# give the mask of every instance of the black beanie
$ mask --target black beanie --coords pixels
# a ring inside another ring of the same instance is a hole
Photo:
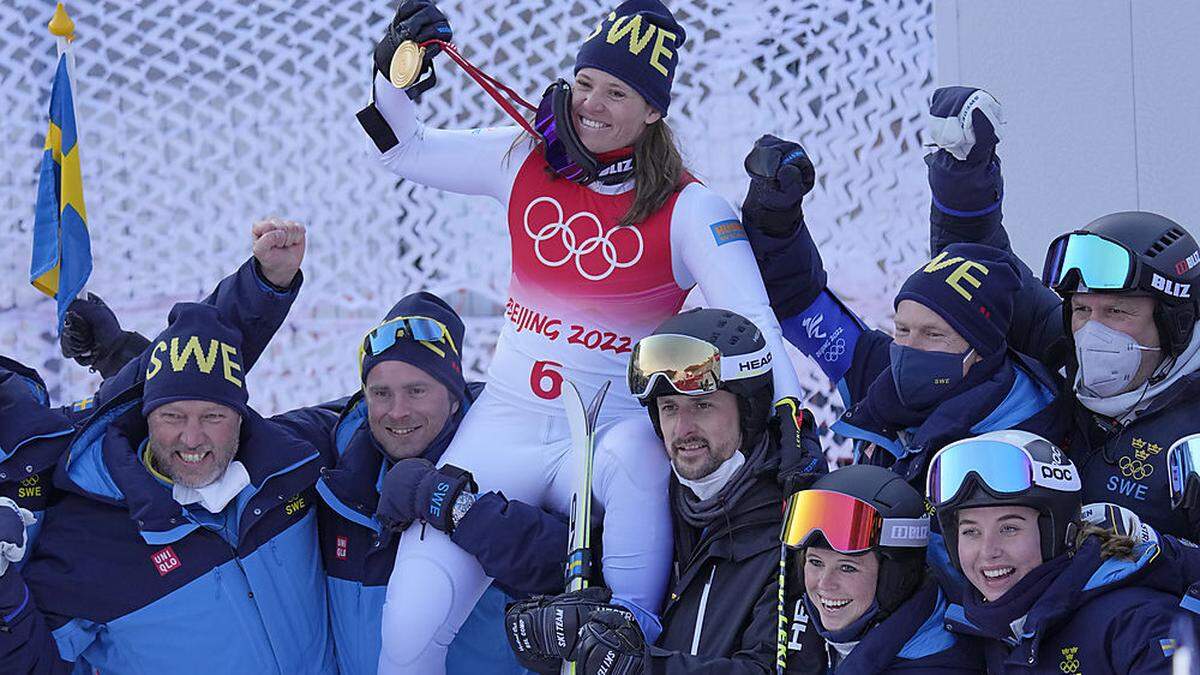
[[[671,88],[678,60],[678,52],[686,40],[686,32],[666,7],[658,0],[628,0],[606,15],[584,42],[577,55],[574,73],[584,68],[594,68],[614,76],[634,89],[655,109],[665,117],[669,109]]]

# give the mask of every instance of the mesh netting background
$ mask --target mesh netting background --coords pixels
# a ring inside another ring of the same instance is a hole
[[[250,379],[251,403],[266,414],[348,393],[356,387],[356,343],[401,294],[425,288],[446,296],[465,316],[469,372],[483,375],[498,331],[509,269],[501,210],[489,200],[445,194],[400,180],[371,162],[353,114],[368,98],[371,47],[392,14],[391,3],[350,0],[181,0],[151,2],[98,0],[68,3],[77,27],[75,74],[85,191],[96,269],[88,286],[116,310],[125,326],[152,335],[161,329],[172,302],[198,299],[249,255],[249,226],[256,217],[278,213],[309,226],[305,287],[288,320]],[[873,326],[888,326],[897,284],[927,255],[927,196],[919,137],[923,109],[933,86],[932,0],[720,0],[669,2],[687,31],[670,116],[692,170],[734,204],[740,204],[747,182],[740,163],[758,135],[766,132],[801,141],[817,163],[819,185],[806,201],[807,219],[822,250],[833,288]],[[41,369],[58,403],[82,398],[97,386],[97,376],[61,359],[53,331],[54,305],[27,284],[34,200],[56,48],[45,26],[54,8],[50,0],[8,0],[0,5],[0,352]],[[533,98],[555,77],[569,73],[576,47],[610,3],[573,0],[444,0],[461,51],[483,69]],[[502,123],[502,112],[448,60],[422,106],[427,124],[462,128]],[[840,401],[820,372],[803,358],[795,360],[823,428],[840,412]]]

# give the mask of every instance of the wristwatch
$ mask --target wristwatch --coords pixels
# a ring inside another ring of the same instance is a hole
[[[456,528],[461,520],[477,500],[477,494],[464,490],[458,496],[452,506],[451,521],[452,530]]]

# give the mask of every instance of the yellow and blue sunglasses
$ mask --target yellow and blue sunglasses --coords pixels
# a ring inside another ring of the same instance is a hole
[[[365,356],[375,356],[390,348],[403,338],[419,342],[444,359],[447,352],[437,345],[446,345],[455,355],[459,355],[458,349],[448,328],[442,323],[432,318],[420,316],[402,316],[386,321],[370,331],[365,335],[359,350],[359,362],[360,370]]]

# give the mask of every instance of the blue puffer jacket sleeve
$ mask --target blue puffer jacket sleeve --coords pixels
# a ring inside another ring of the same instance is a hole
[[[261,273],[257,261],[251,257],[232,274],[224,278],[202,302],[216,306],[224,319],[241,332],[243,339],[241,349],[244,371],[249,372],[284,321],[297,296],[303,280],[302,272],[298,272],[288,288],[280,289],[269,283]],[[97,395],[98,401],[105,401],[130,387],[141,379],[144,369],[142,361],[145,357],[145,351],[141,356],[126,363],[116,375],[103,381]]]
[[[888,334],[870,329],[826,287],[827,276],[818,250],[806,226],[801,224],[790,237],[774,237],[763,233],[748,223],[747,232],[771,302],[786,339],[800,351],[813,360],[840,391],[847,407],[861,399],[870,383],[891,363],[888,348],[892,340]]]
[[[935,255],[952,243],[980,243],[1012,252],[1009,238],[1002,222],[1003,180],[999,158],[993,153],[983,155],[981,159],[959,161],[943,149],[926,156],[931,193],[930,226],[930,255]],[[1008,337],[1009,345],[1016,350],[1039,359],[1054,371],[1063,366],[1064,327],[1062,317],[1061,297],[1045,286],[1024,261],[1016,260],[1023,284],[1013,305],[1023,310],[1014,313]]]
[[[500,494],[490,492],[480,496],[455,529],[451,537],[453,542],[476,557],[487,574],[495,579],[508,595],[515,597],[533,594],[559,593],[564,589],[568,523],[545,510],[517,501],[509,501]]]
[[[37,610],[35,603],[18,570],[11,566],[0,579],[0,663],[4,672],[44,675],[69,673],[72,665],[61,659],[56,643],[41,612]]]

